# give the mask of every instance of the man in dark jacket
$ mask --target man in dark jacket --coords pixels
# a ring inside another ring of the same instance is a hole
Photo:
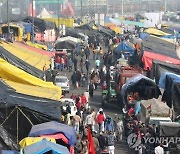
[[[101,134],[97,137],[99,142],[99,146],[101,150],[104,150],[107,145],[106,141],[106,137],[104,136],[102,132],[99,133]]]
[[[90,51],[88,45],[85,49],[86,60],[87,59],[89,59]]]
[[[75,57],[73,63],[74,61],[74,71],[77,71],[77,59]]]

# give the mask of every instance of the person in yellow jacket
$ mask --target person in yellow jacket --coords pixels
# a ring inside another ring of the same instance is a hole
[[[100,57],[101,60],[103,57],[103,50],[101,46],[99,51]]]

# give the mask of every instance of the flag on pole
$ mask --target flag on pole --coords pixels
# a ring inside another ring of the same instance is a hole
[[[149,114],[151,113],[151,105],[148,105],[150,106],[146,106],[148,107],[146,108]]]
[[[88,127],[88,154],[96,154],[94,145],[94,141],[91,133],[90,127]]]

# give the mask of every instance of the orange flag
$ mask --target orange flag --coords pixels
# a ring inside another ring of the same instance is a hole
[[[88,127],[88,154],[96,154],[94,146],[94,142],[91,132],[90,127]]]

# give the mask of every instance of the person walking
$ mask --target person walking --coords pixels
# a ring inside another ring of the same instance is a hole
[[[89,103],[89,91],[85,91],[84,94],[86,98],[87,103],[86,104],[86,109],[88,109]]]
[[[103,111],[100,111],[98,115],[97,116],[97,121],[99,128],[99,133],[103,131],[103,126],[104,128],[103,124],[104,126],[105,117],[103,113]]]
[[[85,97],[84,92],[81,97],[81,101],[83,108],[86,108],[87,100],[86,99],[86,95]]]
[[[108,132],[113,132],[114,130],[114,125],[113,120],[108,114],[107,116],[104,123],[105,127],[105,131]]]
[[[92,81],[91,81],[88,88],[89,89],[89,93],[90,97],[93,97],[95,87]]]
[[[88,75],[89,71],[90,63],[88,59],[86,59],[85,64],[87,73]]]
[[[108,149],[110,154],[114,154],[115,146],[114,147],[115,142],[115,138],[113,133],[110,131],[107,136],[107,141]]]
[[[76,72],[72,72],[74,73],[71,75],[71,81],[74,88],[75,90],[76,88]]]
[[[69,58],[67,62],[67,71],[68,69],[70,73],[72,70],[73,62],[71,58]]]
[[[73,60],[74,66],[74,71],[77,71],[77,61],[78,63],[77,58],[74,58],[74,62]]]
[[[102,152],[104,150],[107,144],[106,142],[106,138],[103,133],[104,132],[100,132],[100,134],[97,138],[99,142],[99,146]]]
[[[100,61],[97,57],[95,63],[96,66],[96,69],[98,69],[100,65],[101,62]]]
[[[85,126],[89,126],[92,132],[92,124],[93,124],[91,112],[88,112],[88,114],[85,121]]]
[[[81,58],[80,62],[79,66],[80,64],[80,68],[82,74],[83,72],[83,64],[84,66],[83,62],[83,58]]]
[[[74,122],[74,127],[77,134],[79,134],[79,127],[81,123],[81,118],[78,114],[77,112],[76,115],[75,114],[73,118]]]
[[[95,128],[96,118],[96,113],[93,107],[91,111],[92,119],[92,131],[95,132],[96,132]]]
[[[86,47],[84,52],[85,52],[86,59],[89,59],[90,53],[89,47],[88,46]]]

